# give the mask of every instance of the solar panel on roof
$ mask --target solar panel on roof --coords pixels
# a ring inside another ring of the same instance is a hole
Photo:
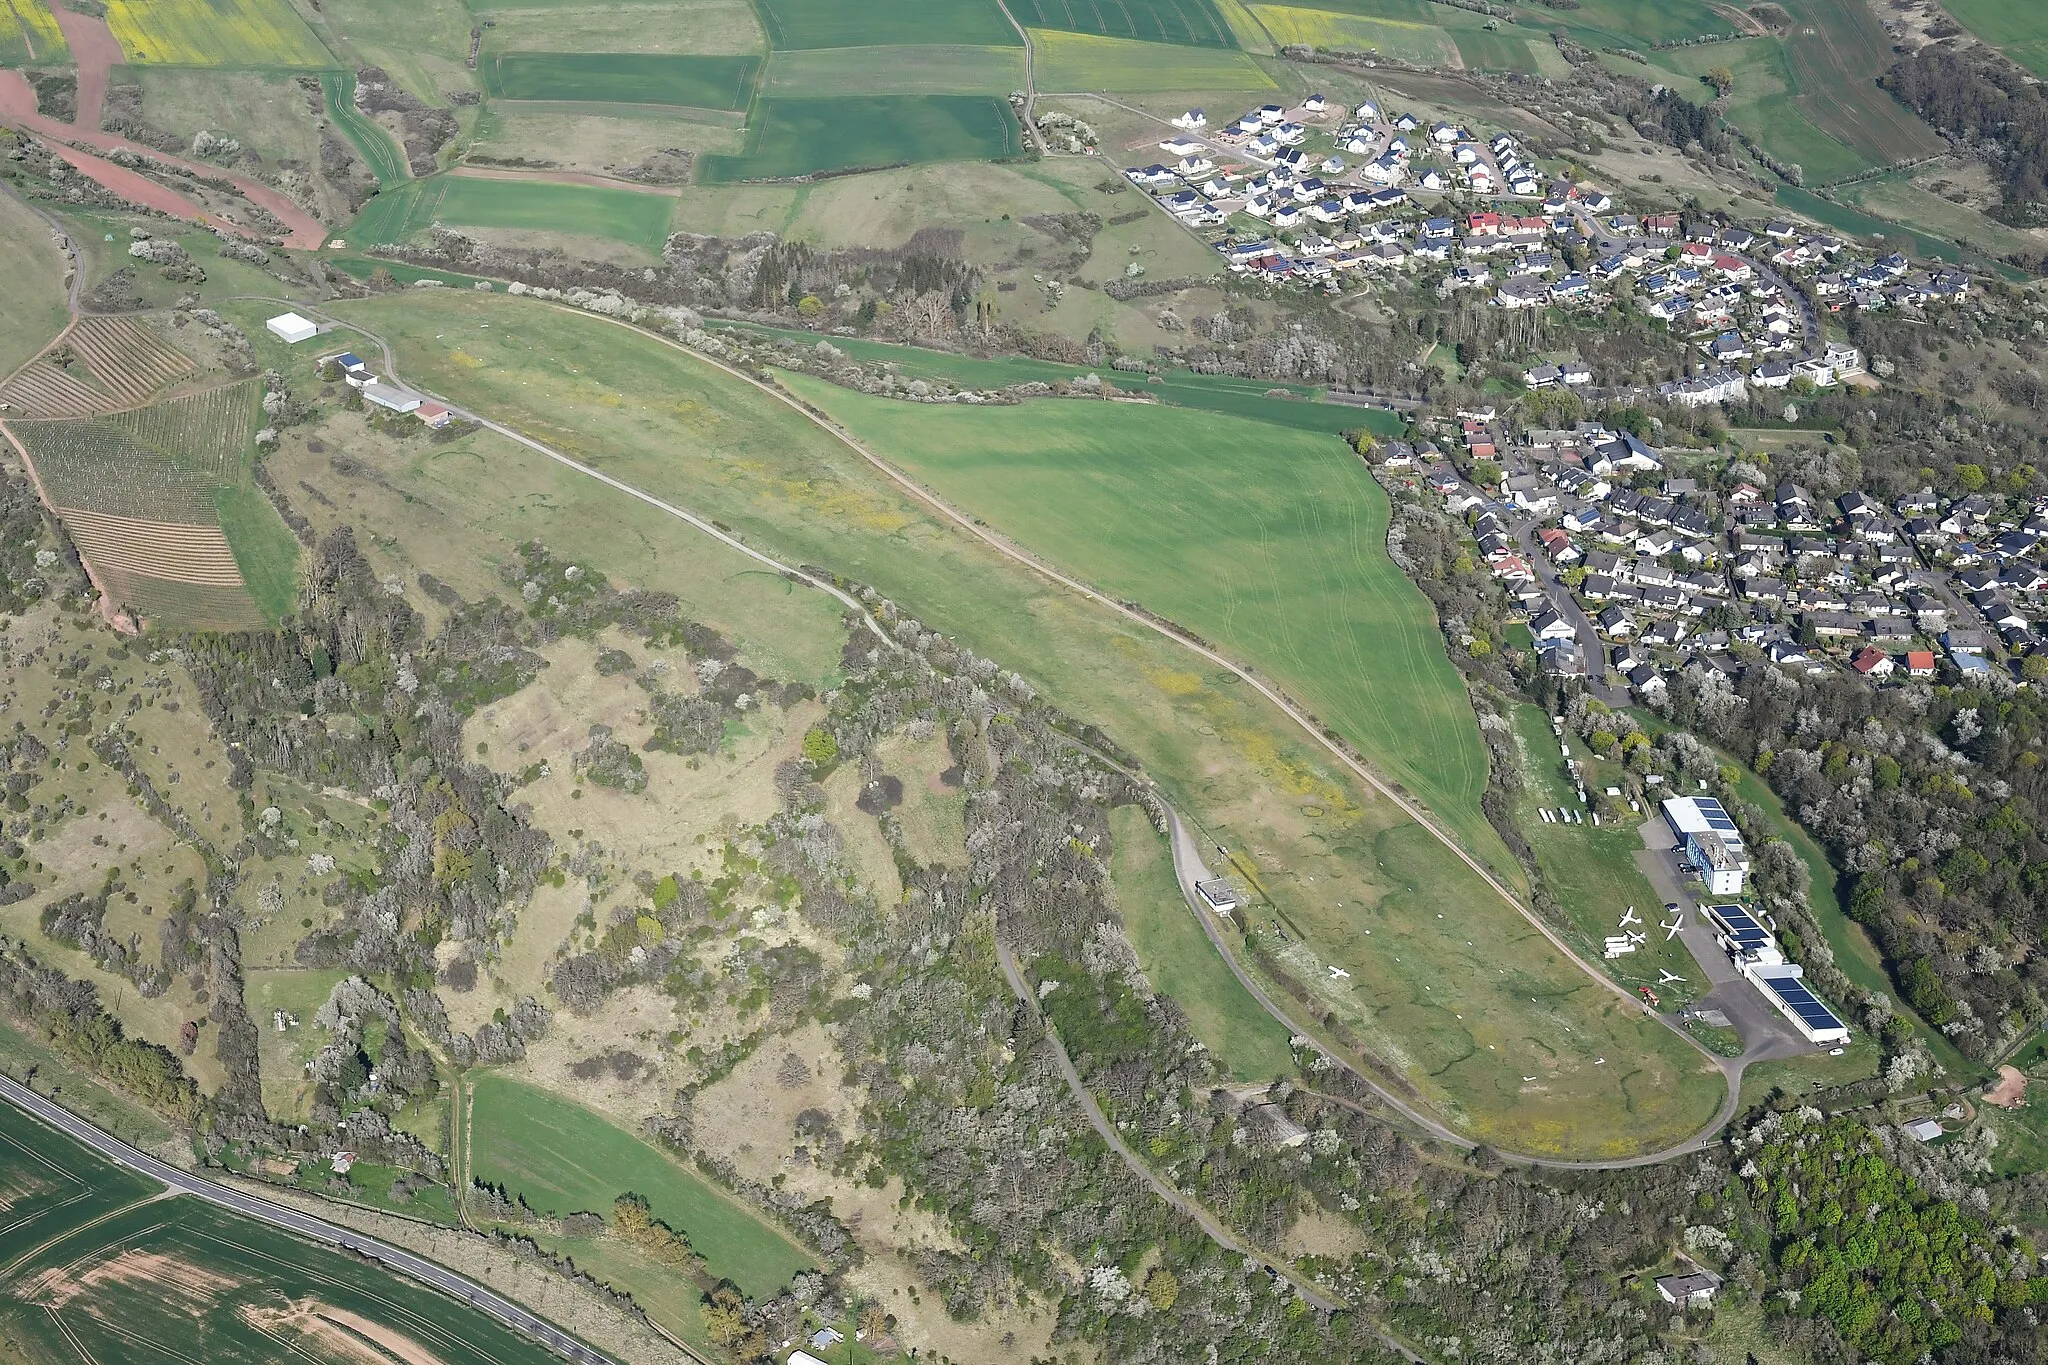
[[[1817,999],[1798,977],[1764,977],[1767,984],[1803,1022],[1818,1030],[1842,1027],[1841,1022],[1827,1006]]]

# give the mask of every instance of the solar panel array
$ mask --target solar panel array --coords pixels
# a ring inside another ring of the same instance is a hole
[[[1695,808],[1710,829],[1719,835],[1731,849],[1739,849],[1744,846],[1737,826],[1716,798],[1708,797],[1694,798]]]
[[[1800,978],[1791,976],[1766,975],[1759,978],[1764,985],[1781,999],[1794,1014],[1810,1028],[1816,1031],[1839,1029],[1844,1027],[1838,1017],[1808,989]]]

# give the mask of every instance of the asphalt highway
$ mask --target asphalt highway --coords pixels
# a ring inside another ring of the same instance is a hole
[[[438,1289],[534,1339],[569,1360],[585,1365],[615,1365],[610,1358],[541,1320],[520,1305],[436,1263],[363,1234],[225,1186],[167,1164],[98,1129],[47,1098],[10,1079],[0,1075],[0,1096],[111,1160],[158,1180],[177,1192],[190,1195],[307,1238],[369,1257],[395,1271]]]

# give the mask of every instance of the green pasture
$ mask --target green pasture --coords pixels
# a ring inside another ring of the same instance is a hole
[[[1953,243],[1896,222],[1877,217],[1838,200],[1827,199],[1808,191],[1789,186],[1779,186],[1775,197],[1778,205],[1827,226],[1858,237],[1867,243],[1879,238],[1910,238],[1913,252],[1921,256],[1955,263],[1963,257],[1960,249]]]
[[[1454,67],[1460,59],[1458,49],[1448,30],[1428,16],[1414,18],[1339,12],[1331,8],[1257,3],[1250,8],[1264,28],[1281,44],[1375,53],[1419,67]],[[1416,9],[1426,8],[1418,1]]]
[[[287,1353],[313,1358],[294,1341],[295,1329],[264,1317],[297,1301],[361,1317],[410,1341],[412,1359],[433,1359],[445,1365],[540,1365],[555,1358],[537,1342],[464,1304],[401,1276],[188,1196],[157,1200],[158,1183],[115,1165],[8,1105],[0,1106],[0,1179],[9,1188],[9,1226],[0,1236],[0,1335],[12,1360],[189,1361],[200,1359],[225,1365],[264,1365]]]
[[[752,1211],[658,1149],[592,1111],[542,1089],[491,1072],[475,1080],[469,1122],[474,1177],[518,1195],[536,1210],[557,1217],[580,1211],[609,1215],[619,1195],[633,1193],[645,1198],[654,1216],[687,1235],[712,1275],[731,1278],[750,1298],[767,1299],[781,1291],[793,1276],[813,1264],[801,1247]]]
[[[1953,203],[1919,183],[1900,176],[1877,177],[1838,189],[1839,198],[1872,215],[1895,224],[1912,223],[1915,232],[1937,243],[1954,241],[1959,256],[1967,261],[1980,252],[2003,256],[2015,253],[2038,256],[2043,244],[2027,233],[2005,225],[1966,205]],[[1920,180],[1940,179],[1939,169],[1920,171]],[[1916,239],[1916,249],[1926,254]]]
[[[781,400],[647,334],[535,301],[443,289],[336,303],[332,309],[391,340],[406,375],[654,495],[718,520],[785,561],[825,566],[900,603],[928,627],[1021,671],[1049,701],[1112,738],[1210,839],[1231,849],[1230,869],[1257,889],[1257,914],[1303,925],[1309,953],[1352,972],[1344,993],[1327,1004],[1353,1031],[1346,1048],[1477,1137],[1505,1147],[1593,1155],[1653,1149],[1697,1129],[1722,1093],[1682,1041],[1598,984],[1424,831],[1342,767],[1259,694],[1157,632],[1091,602],[1004,556],[921,502]],[[392,470],[405,496],[365,485],[359,496],[389,524],[411,561],[454,582],[496,583],[489,566],[519,540],[537,535],[626,582],[675,592],[692,617],[730,626],[744,653],[757,640],[816,639],[832,604],[754,570],[676,522],[485,432]],[[1153,412],[1283,443],[1312,442],[1337,454],[1308,462],[1319,477],[1343,454],[1336,440],[1193,413]],[[1520,1080],[1542,1048],[1555,1054],[1534,1088]],[[1366,537],[1373,518],[1355,502],[1338,510]],[[1376,537],[1355,546],[1360,559],[1385,554]],[[1101,420],[1117,405],[1074,404]]]
[[[63,281],[63,259],[46,224],[18,199],[0,195],[0,238],[12,244],[7,252],[0,252],[0,375],[9,374],[40,352],[67,325],[69,318]]]
[[[1030,27],[1182,45],[1225,48],[1237,46],[1230,24],[1209,0],[1012,0],[1007,7],[1018,22]]]
[[[865,3],[849,3],[845,0],[758,0],[759,13],[773,50],[928,44],[1021,46],[1021,39],[995,0],[869,0]]]
[[[1271,1017],[1235,977],[1194,917],[1198,914],[1182,894],[1164,838],[1155,831],[1143,809],[1134,805],[1117,808],[1111,816],[1113,882],[1125,929],[1154,990],[1173,998],[1186,1011],[1194,1032],[1239,1081],[1267,1080],[1295,1072],[1287,1028]],[[1224,931],[1235,934],[1236,928],[1225,922]]]
[[[1537,706],[1515,705],[1510,713],[1523,751],[1523,791],[1517,804],[1516,823],[1534,851],[1540,876],[1570,919],[1574,948],[1632,991],[1647,986],[1659,995],[1666,1013],[1681,1007],[1702,994],[1707,984],[1685,944],[1658,931],[1663,903],[1635,859],[1644,846],[1640,825],[1656,816],[1650,811],[1619,825],[1593,825],[1589,811],[1580,807],[1564,766],[1563,743],[1552,733],[1549,717]],[[1632,906],[1643,922],[1629,928],[1648,936],[1635,952],[1609,962],[1602,957],[1604,937],[1625,932],[1619,921]],[[1547,824],[1537,814],[1539,807],[1555,811],[1561,807],[1588,814],[1585,824]],[[1601,781],[1592,755],[1575,736],[1568,742],[1594,790]],[[1685,985],[1660,985],[1660,969],[1685,977]]]
[[[879,95],[871,96],[760,99],[753,110],[745,151],[738,155],[708,155],[698,158],[696,179],[702,184],[791,178],[819,173],[949,160],[991,160],[1019,155],[1023,149],[1021,131],[1006,99],[988,95]]]
[[[1124,93],[1179,91],[1266,91],[1278,88],[1271,76],[1248,54],[1225,48],[1184,46],[1052,29],[1033,29],[1036,86],[1041,90],[1068,92],[1109,91]]]
[[[407,181],[372,198],[348,230],[347,238],[361,249],[407,241],[437,223],[459,226],[525,230],[599,237],[636,246],[657,255],[665,243],[675,199],[669,195],[593,186],[441,174],[425,179]]]
[[[359,110],[354,103],[355,76],[351,72],[326,71],[319,76],[328,117],[363,157],[382,186],[389,186],[411,177],[407,158],[388,133]]]
[[[931,45],[787,50],[771,53],[761,88],[769,98],[809,96],[825,90],[837,96],[911,94],[983,94],[1005,96],[1024,87],[1025,63],[1022,47]]]
[[[1874,167],[1938,153],[1946,146],[1940,137],[1875,82],[1897,59],[1870,6],[1858,0],[1784,0],[1799,27],[1784,42],[1796,104],[1812,122]]]
[[[1944,7],[1951,16],[1983,41],[1999,48],[2008,56],[2039,76],[2048,77],[2048,7],[2022,0],[1946,0]]]
[[[1387,498],[1357,455],[1339,439],[1181,409],[1051,400],[1006,407],[927,406],[865,396],[799,376],[788,383],[939,494],[1120,600],[1131,600],[1194,631],[1273,678],[1457,831],[1466,844],[1500,868],[1512,865],[1480,809],[1489,763],[1461,680],[1448,661],[1428,601],[1386,556]]]
[[[757,57],[617,52],[491,52],[481,62],[486,91],[501,99],[665,105],[736,111],[748,108],[760,64]]]

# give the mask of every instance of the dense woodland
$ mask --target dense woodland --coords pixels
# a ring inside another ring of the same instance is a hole
[[[1980,44],[1961,49],[1932,44],[1898,60],[1881,79],[1882,86],[1944,134],[1982,152],[1998,174],[2004,193],[2001,216],[2018,224],[2036,224],[2048,213],[2048,101],[2036,79],[1993,47]]]

